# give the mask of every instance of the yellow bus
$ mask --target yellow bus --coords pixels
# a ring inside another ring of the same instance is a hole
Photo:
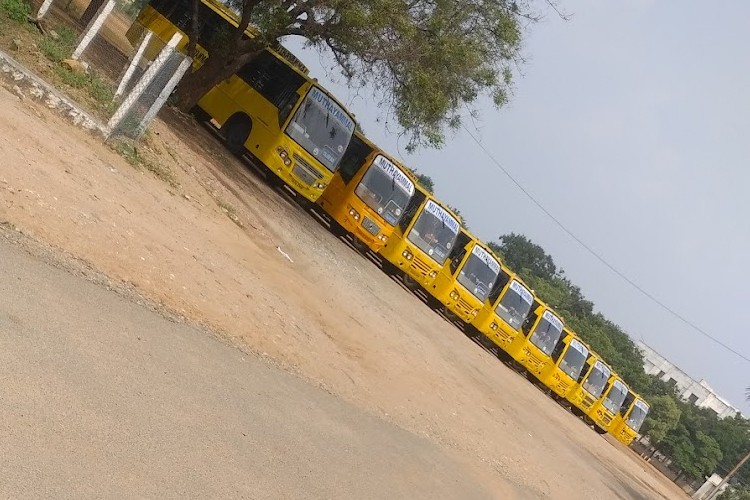
[[[154,37],[144,52],[143,57],[147,60],[152,61],[176,32],[183,35],[176,49],[185,52],[190,41],[187,33],[192,22],[193,1],[189,0],[150,0],[144,6],[125,34],[132,45],[138,44],[146,30],[153,32]],[[219,0],[200,0],[199,7],[196,47],[193,66],[196,69],[204,63],[208,56],[205,46],[213,45],[238,27],[238,15]],[[297,58],[279,43],[272,48],[303,73],[308,73],[308,68]],[[249,26],[244,36],[251,39],[256,35]]]
[[[475,318],[487,299],[500,271],[500,264],[491,251],[467,231],[462,228],[461,233],[447,259],[445,263],[427,290],[449,314],[468,324]]]
[[[220,127],[228,148],[235,154],[249,154],[270,170],[272,183],[284,182],[305,200],[316,201],[331,179],[349,143],[355,128],[354,118],[331,94],[307,75],[307,68],[279,43],[272,48],[266,49],[234,75],[214,87],[198,103],[198,112],[204,119],[212,119]],[[146,28],[154,32],[157,45],[163,45],[176,31],[185,34],[191,20],[192,2],[185,0],[172,1],[151,0],[140,12],[129,33],[132,42],[138,41],[139,30]],[[236,14],[216,0],[201,0],[196,52],[207,55],[204,46],[213,46],[238,25]],[[185,35],[177,48],[184,49],[189,41]],[[195,67],[200,66],[206,57],[197,57]],[[252,37],[252,30],[248,29],[245,36]],[[155,53],[145,56],[154,58]]]
[[[267,49],[231,77],[217,85],[199,100],[198,106],[218,124],[230,150],[238,154],[248,153],[262,163],[276,178],[272,182],[280,181],[290,187],[304,199],[315,202],[330,182],[348,146],[355,129],[354,119],[344,107],[322,87],[294,68],[274,51]]]
[[[383,259],[384,270],[390,274],[400,274],[405,285],[411,289],[423,288],[428,289],[445,262],[455,243],[460,230],[460,224],[456,216],[439,202],[423,188],[417,184],[409,205],[392,234],[378,253]]]
[[[563,328],[563,322],[553,310],[536,298],[531,312],[522,326],[522,334],[516,336],[506,349],[507,354],[524,367],[532,375],[538,379],[546,366],[552,364],[551,355],[561,337]]]
[[[628,447],[639,434],[639,431],[650,409],[648,404],[634,392],[630,391],[624,401],[609,430],[610,433],[619,441]]]
[[[584,367],[589,351],[582,341],[572,332],[564,327],[562,338],[554,349],[551,355],[552,362],[544,367],[538,377],[539,381],[550,390],[555,399],[564,399],[576,384]]]
[[[533,293],[518,277],[501,264],[501,269],[493,289],[484,305],[472,321],[471,326],[472,331],[481,333],[499,347],[503,352],[507,351],[510,344],[521,332],[521,328],[528,315],[534,301]]]
[[[573,413],[581,417],[585,416],[602,394],[611,374],[611,369],[600,358],[597,354],[590,352],[585,365],[578,382],[570,391],[566,397],[571,406]]]
[[[406,170],[379,148],[358,132],[355,133],[329,185],[318,200],[318,204],[332,219],[331,223],[333,231],[340,235],[347,233],[354,238],[355,244],[360,250],[369,249],[377,253],[388,239],[403,215],[415,191],[415,184]]]
[[[629,391],[628,387],[618,375],[612,374],[602,395],[592,406],[588,411],[587,415],[594,426],[594,429],[600,434],[604,434],[608,432],[626,397]]]

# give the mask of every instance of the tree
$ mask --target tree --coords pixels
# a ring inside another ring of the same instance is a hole
[[[728,487],[724,492],[717,497],[716,496],[716,500],[750,500],[750,487],[741,485],[734,485]]]
[[[641,431],[644,435],[647,435],[652,444],[656,446],[666,437],[667,433],[676,427],[680,419],[681,411],[673,397],[666,395],[652,397],[649,399],[650,409],[647,420],[643,424]]]
[[[429,194],[434,194],[434,182],[432,178],[428,175],[415,172],[418,182]]]
[[[527,275],[536,278],[551,280],[557,273],[557,269],[551,256],[547,255],[542,247],[531,242],[526,236],[510,233],[499,237],[500,247],[508,266],[515,271],[520,273],[524,270],[527,270]]]
[[[520,51],[523,25],[540,19],[533,4],[539,2],[554,6],[550,0],[236,0],[229,3],[238,10],[239,27],[200,41],[210,56],[203,66],[183,79],[176,91],[178,106],[185,111],[190,110],[202,96],[216,84],[234,73],[266,47],[271,47],[289,36],[300,36],[320,51],[330,53],[347,81],[352,85],[370,85],[379,93],[380,105],[391,111],[409,138],[409,149],[420,145],[441,146],[446,128],[460,127],[462,110],[477,114],[474,104],[480,95],[490,95],[498,108],[507,102],[512,79],[512,67],[521,62]],[[188,33],[193,49],[200,22],[197,0],[193,0],[194,8],[192,26]],[[257,34],[251,38],[243,36],[248,26]]]
[[[458,220],[463,227],[468,230],[468,225],[465,218],[459,209],[450,205],[446,206],[455,214],[458,219]]]

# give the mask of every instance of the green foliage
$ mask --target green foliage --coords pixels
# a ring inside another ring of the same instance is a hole
[[[728,488],[715,499],[719,500],[750,500],[750,487],[741,485],[727,487]]]
[[[463,113],[478,114],[480,106],[476,104],[480,96],[489,96],[496,107],[504,106],[510,93],[514,67],[523,61],[520,55],[523,27],[540,18],[533,8],[537,4],[545,8],[549,2],[530,0],[361,0],[311,0],[291,3],[274,0],[231,0],[230,5],[241,13],[249,13],[249,22],[260,34],[251,40],[239,40],[209,49],[209,63],[184,80],[179,89],[181,107],[188,110],[203,93],[247,62],[261,47],[273,45],[288,35],[305,37],[310,45],[333,56],[347,81],[354,86],[370,85],[376,91],[383,109],[391,111],[410,139],[407,149],[423,146],[439,147],[444,144],[445,133],[460,126]]]
[[[455,214],[458,219],[459,223],[466,229],[469,229],[468,225],[465,218],[459,209],[455,207],[448,205],[446,206]]]
[[[679,422],[682,413],[674,397],[667,395],[654,396],[649,399],[650,409],[648,417],[644,423],[641,432],[649,436],[651,443],[656,445],[666,437],[667,433],[675,429]]]
[[[149,0],[134,0],[130,2],[123,5],[123,10],[126,14],[132,18],[135,18],[140,11],[146,4]]]
[[[26,22],[31,14],[31,8],[29,4],[26,0],[1,0],[0,7],[9,19],[19,22]]]
[[[415,171],[419,185],[423,187],[428,193],[434,194],[434,183],[433,179],[425,174],[417,173]]]
[[[60,81],[64,84],[72,88],[85,90],[92,100],[97,109],[105,113],[112,113],[116,107],[114,100],[114,92],[110,83],[93,70],[88,73],[82,73],[71,70],[61,65],[55,67],[55,72]]]
[[[61,26],[56,29],[58,35],[57,40],[47,34],[39,41],[39,48],[43,55],[51,61],[55,63],[59,63],[63,60],[70,57],[74,49],[77,36],[75,32],[70,28],[66,26]]]
[[[175,176],[171,169],[157,160],[151,158],[151,155],[141,153],[136,144],[128,140],[114,140],[111,144],[112,148],[119,154],[132,166],[139,170],[145,170],[149,171],[172,188],[176,188],[179,185]]]
[[[542,247],[533,243],[523,235],[512,233],[500,237],[500,246],[508,266],[528,280],[550,280],[557,275],[557,269],[551,256],[547,255]]]
[[[490,247],[534,289],[536,295],[558,311],[573,330],[577,333],[621,375],[632,389],[643,395],[652,408],[641,430],[657,448],[671,458],[674,465],[680,468],[684,474],[694,479],[699,479],[717,469],[726,472],[750,449],[750,422],[742,417],[719,419],[716,413],[708,409],[700,408],[679,399],[674,386],[644,372],[642,355],[632,340],[623,330],[600,313],[594,311],[593,303],[585,299],[580,288],[574,285],[555,264],[551,256],[523,235],[510,234],[499,237],[499,244],[491,242]],[[739,471],[739,478],[750,483],[750,466]]]

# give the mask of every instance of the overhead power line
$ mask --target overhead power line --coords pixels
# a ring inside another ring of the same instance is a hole
[[[588,252],[593,257],[643,295],[680,321],[711,341],[750,364],[750,358],[733,348],[704,330],[667,305],[635,282],[622,272],[612,265],[574,233],[543,205],[505,168],[464,124],[463,128],[484,153],[519,190],[564,232]]]

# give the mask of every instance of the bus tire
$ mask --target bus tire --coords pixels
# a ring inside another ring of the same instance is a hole
[[[245,144],[249,136],[252,127],[250,119],[246,115],[238,114],[231,117],[222,127],[223,133],[227,147],[233,154],[240,156],[245,152]]]
[[[366,254],[369,249],[370,249],[368,245],[360,240],[355,236],[352,236],[352,243],[355,249],[359,252],[363,254]]]
[[[471,325],[467,325],[464,332],[465,334],[468,338],[472,339],[476,338],[480,336],[480,332],[474,327]],[[484,342],[484,338],[480,338],[480,342],[487,347]]]
[[[330,231],[337,237],[344,237],[347,235],[347,231],[336,221],[332,219],[331,218],[330,225]]]
[[[414,291],[418,290],[420,288],[420,284],[406,273],[404,273],[402,277],[402,280],[404,284],[409,290]]]
[[[389,276],[398,276],[400,273],[400,269],[389,261],[385,259],[382,259],[382,269],[385,274]]]
[[[607,430],[603,429],[597,425],[594,425],[594,429],[599,435],[603,435],[607,433]]]
[[[212,117],[211,117],[209,113],[203,110],[198,104],[191,109],[191,113],[195,119],[199,123],[204,123],[210,121]]]

